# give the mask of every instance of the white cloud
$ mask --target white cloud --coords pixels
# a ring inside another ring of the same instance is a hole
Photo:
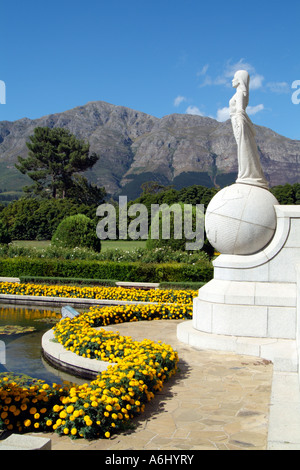
[[[223,74],[226,78],[230,78],[232,79],[235,73],[239,70],[247,70],[248,73],[251,74],[255,72],[255,68],[250,64],[247,62],[242,58],[237,62],[232,64],[230,60],[228,60],[224,70]]]
[[[228,87],[232,86],[231,82],[235,74],[238,70],[247,70],[251,77],[250,82],[250,89],[254,90],[262,87],[262,83],[265,78],[261,75],[256,73],[254,66],[249,63],[244,60],[246,59],[241,59],[233,64],[229,59],[226,63],[224,69],[220,75],[215,78],[211,78],[211,76],[200,73],[197,75],[204,75],[203,81],[200,85],[200,88],[210,85],[223,85]],[[201,69],[206,72],[208,67],[206,68]]]
[[[250,77],[250,88],[251,90],[255,90],[260,88],[262,87],[262,83],[264,79],[265,78],[261,75],[257,74],[252,77]]]
[[[253,66],[247,62],[243,59],[240,59],[239,61],[231,65],[229,61],[228,60],[224,73],[224,78],[231,79],[234,77],[235,73],[239,70],[245,70],[249,73],[250,77],[250,89],[254,90],[258,89],[262,87],[262,83],[264,79],[265,78],[261,75],[256,73],[254,66]],[[231,81],[230,84],[231,86]]]
[[[213,85],[214,83],[213,79],[209,76],[205,76],[203,82],[198,86],[201,88],[207,86]]]
[[[290,87],[288,83],[286,82],[270,82],[265,85],[269,88],[269,89],[271,92],[278,93],[290,93]]]
[[[217,121],[222,122],[223,122],[229,119],[230,117],[230,111],[229,107],[224,107],[220,109],[218,109],[217,114],[217,118],[216,116]]]
[[[196,115],[203,116],[203,114],[199,109],[197,106],[191,106],[193,105],[189,106],[186,110],[186,114]]]
[[[201,70],[197,73],[197,76],[206,75],[206,73],[209,67],[209,64],[207,64],[203,66]]]
[[[184,96],[179,96],[181,95],[177,96],[174,100],[174,106],[177,107],[183,102],[187,100],[186,99]]]
[[[248,116],[249,115],[254,115],[263,110],[264,109],[264,105],[262,104],[258,104],[260,105],[252,106],[248,106],[246,111],[247,111]]]
[[[218,109],[217,114],[217,118],[216,116],[217,121],[222,122],[226,121],[226,120],[230,119],[230,108],[228,107],[225,107]],[[262,104],[258,104],[260,105],[252,106],[248,106],[246,110],[247,113],[250,117],[250,115],[254,115],[263,110],[264,109],[264,105]]]

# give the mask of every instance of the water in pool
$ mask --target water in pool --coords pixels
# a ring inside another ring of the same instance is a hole
[[[83,383],[84,381],[54,368],[47,363],[42,356],[41,343],[41,339],[43,335],[47,330],[51,329],[55,321],[61,318],[61,308],[34,308],[0,304],[0,333],[3,327],[9,325],[20,327],[33,327],[34,331],[21,334],[6,335],[0,334],[0,338],[5,344],[5,364],[0,364],[0,373],[8,371],[18,374],[24,374],[44,381],[50,384],[54,382],[61,383],[65,380],[78,383]]]

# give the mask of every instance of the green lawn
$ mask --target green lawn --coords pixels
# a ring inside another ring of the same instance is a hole
[[[102,243],[102,251],[106,251],[110,249],[114,249],[118,248],[124,250],[129,250],[127,251],[133,250],[137,248],[145,248],[146,244],[146,241],[135,241],[113,240],[103,240]],[[15,245],[29,247],[35,247],[38,249],[42,249],[46,248],[50,245],[50,241],[34,241],[36,240],[30,241],[25,240],[23,241],[15,241],[13,242]]]
[[[100,251],[105,251],[110,249],[114,249],[118,248],[124,250],[129,250],[127,251],[133,250],[139,248],[145,248],[146,246],[146,241],[135,241],[115,240],[106,240],[102,241],[102,250]]]
[[[38,249],[42,249],[46,248],[50,245],[50,241],[41,241],[31,240],[33,241],[25,240],[17,240],[19,241],[14,241],[13,244],[19,246],[23,247],[32,248],[34,247]]]

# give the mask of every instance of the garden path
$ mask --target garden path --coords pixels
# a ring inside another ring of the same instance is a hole
[[[198,351],[178,341],[176,334],[176,328],[180,320],[159,320],[149,322],[126,323],[105,327],[109,330],[119,331],[123,335],[127,335],[137,340],[147,338],[156,341],[160,340],[172,346],[179,354],[179,370],[147,406],[144,413],[134,421],[135,429],[123,434],[114,435],[109,439],[101,439],[90,442],[82,439],[72,440],[68,437],[50,433],[42,436],[51,438],[53,450],[175,450],[267,450],[269,412],[273,370],[272,364],[259,358],[215,351],[202,350]]]

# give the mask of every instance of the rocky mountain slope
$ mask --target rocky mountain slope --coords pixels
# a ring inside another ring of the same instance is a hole
[[[137,197],[140,192],[140,186],[143,182],[155,180],[164,184],[173,184],[175,188],[196,184],[208,186],[218,185],[222,187],[233,182],[237,173],[237,151],[230,120],[222,123],[210,118],[184,114],[173,114],[160,119],[131,109],[99,101],[86,104],[64,112],[46,116],[33,120],[26,118],[14,122],[0,121],[0,189],[18,189],[29,181],[13,167],[18,155],[27,156],[26,140],[37,126],[66,127],[78,137],[89,141],[91,150],[96,152],[100,157],[99,162],[85,174],[90,181],[105,187],[108,193],[114,195],[127,194],[129,198]],[[267,128],[256,126],[256,139],[264,172],[271,185],[300,182],[300,142],[286,138]]]

